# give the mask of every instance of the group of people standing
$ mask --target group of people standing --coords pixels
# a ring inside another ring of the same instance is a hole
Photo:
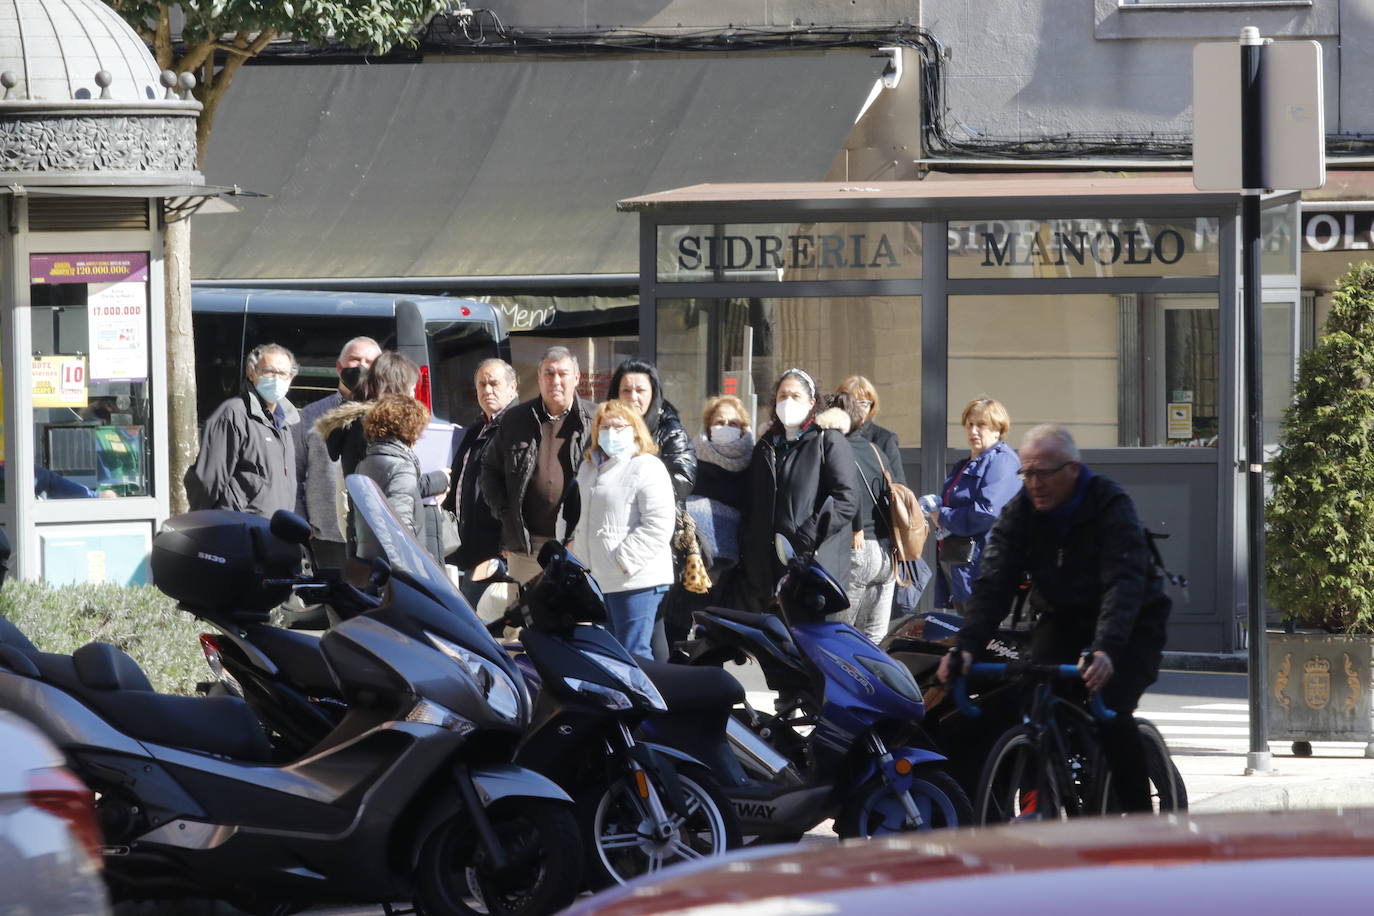
[[[896,434],[876,423],[881,401],[872,381],[852,375],[827,395],[805,369],[789,368],[777,378],[761,431],[740,399],[725,394],[705,401],[699,435],[689,435],[652,362],[630,358],[617,368],[599,405],[577,395],[582,373],[575,354],[563,346],[549,347],[539,360],[537,396],[519,402],[517,372],[500,358],[481,362],[474,379],[480,418],[463,431],[451,468],[424,471],[414,449],[431,418],[413,394],[420,370],[410,359],[361,336],[345,343],[337,360],[338,390],[297,412],[285,398],[298,367],[288,350],[268,343],[249,354],[249,389],[217,410],[207,423],[200,457],[193,471],[202,505],[270,515],[277,508],[294,508],[316,529],[316,554],[327,566],[377,552],[369,532],[351,527],[341,477],[356,472],[376,479],[400,519],[434,555],[464,572],[461,589],[475,607],[485,588],[470,573],[488,558],[504,557],[513,576],[524,582],[538,573],[537,553],[546,540],[566,539],[590,567],[606,595],[611,628],[634,653],[663,658],[670,641],[684,637],[692,609],[715,604],[764,610],[782,570],[773,545],[777,534],[815,557],[849,591],[850,607],[844,618],[876,641],[889,628],[896,575],[884,505],[887,480],[906,483]],[[962,417],[972,455],[955,467],[929,520],[939,533],[938,604],[960,609],[967,600],[987,531],[1018,487],[1016,454],[1004,442],[1010,419],[1000,403],[982,398],[969,404]],[[688,592],[682,583],[685,525],[711,584],[705,594]],[[457,549],[441,538],[441,508],[457,517]]]

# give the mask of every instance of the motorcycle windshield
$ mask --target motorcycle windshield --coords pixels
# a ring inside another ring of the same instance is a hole
[[[356,474],[346,477],[346,487],[357,515],[370,531],[390,565],[393,574],[398,574],[443,601],[451,591],[462,604],[462,599],[430,553],[415,540],[411,532],[398,518],[377,483],[368,477]]]

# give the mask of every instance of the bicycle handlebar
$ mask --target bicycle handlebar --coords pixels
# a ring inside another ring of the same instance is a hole
[[[970,701],[967,690],[967,676],[1007,679],[1027,675],[1051,679],[1081,679],[1082,673],[1076,665],[1040,665],[1022,662],[1012,663],[977,662],[958,674],[952,686],[952,694],[957,708],[968,718],[980,717],[983,711]],[[1108,722],[1115,718],[1116,712],[1106,708],[1099,692],[1089,692],[1092,717],[1101,722]]]

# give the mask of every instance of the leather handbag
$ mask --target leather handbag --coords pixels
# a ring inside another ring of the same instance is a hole
[[[870,442],[870,446],[877,457],[886,485],[885,491],[875,496],[879,516],[886,520],[892,544],[892,557],[899,584],[903,584],[905,564],[920,559],[929,533],[929,524],[919,505],[918,497],[911,489],[893,480],[883,462],[881,452]]]

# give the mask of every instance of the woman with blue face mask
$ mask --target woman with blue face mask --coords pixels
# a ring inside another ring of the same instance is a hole
[[[573,550],[589,567],[606,597],[610,630],[633,655],[652,659],[652,635],[659,606],[674,578],[670,542],[675,522],[675,502],[672,482],[642,417],[632,404],[614,399],[601,405],[593,420],[590,446],[576,476],[581,499],[581,514],[573,536]]]

